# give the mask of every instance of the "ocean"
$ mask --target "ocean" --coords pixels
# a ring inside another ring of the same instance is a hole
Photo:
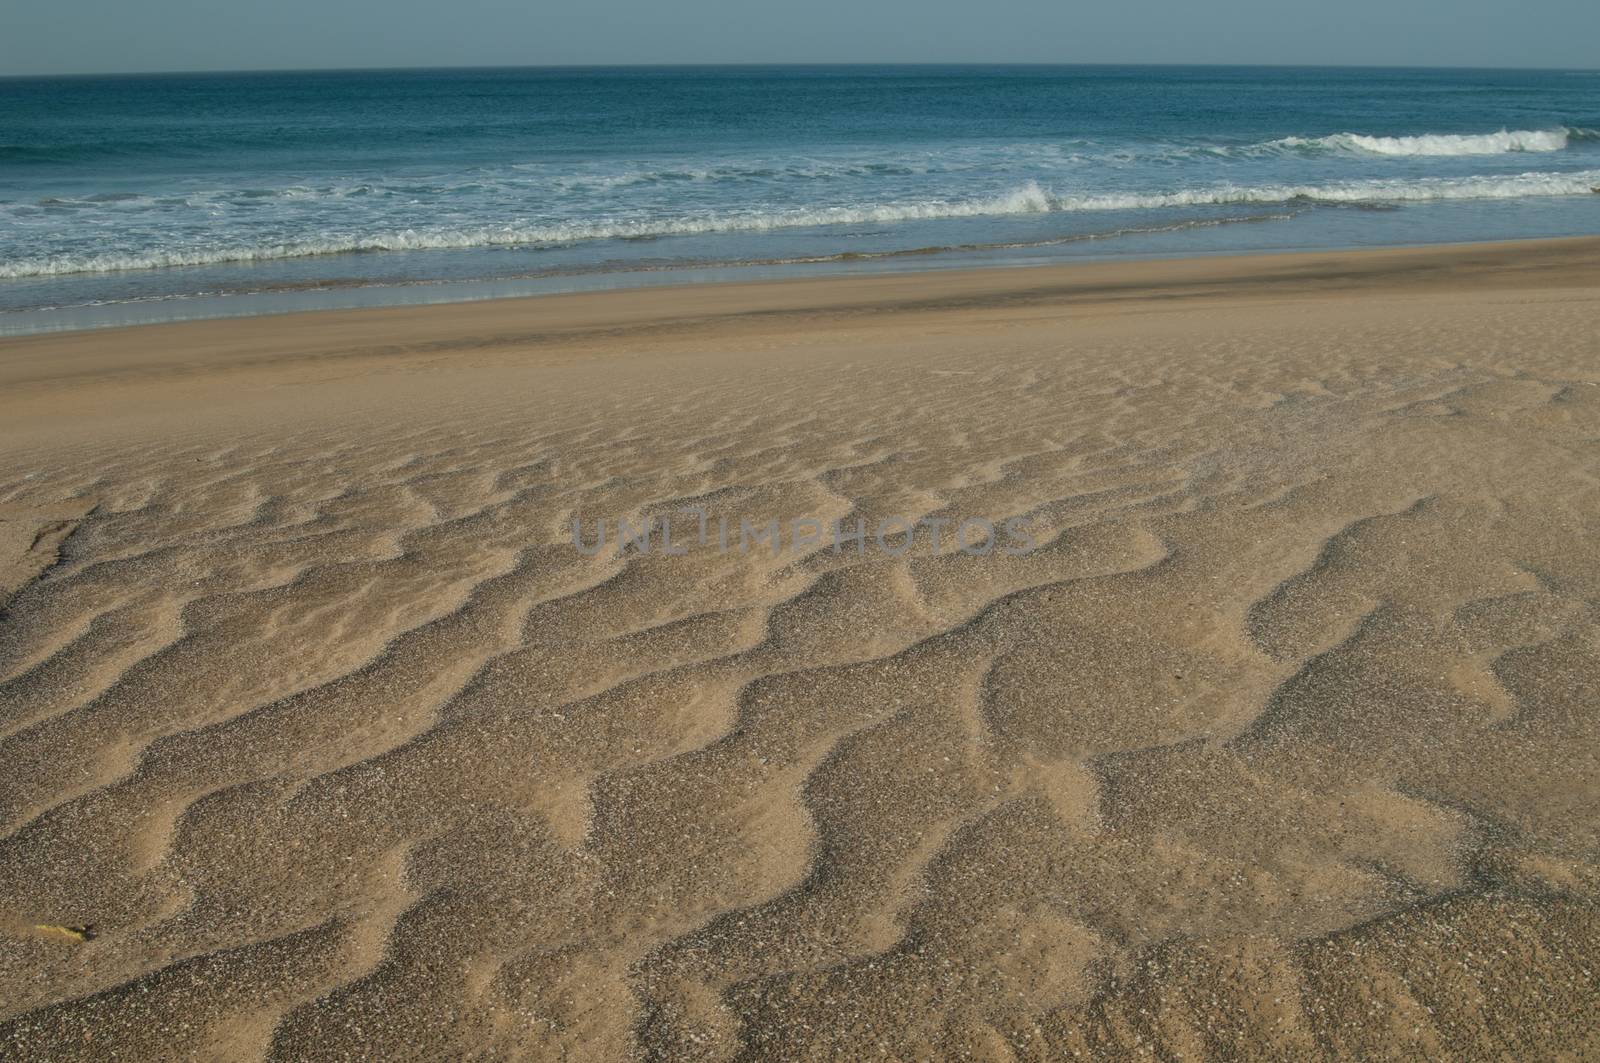
[[[311,308],[444,301],[588,288],[840,272],[1050,263],[1069,259],[1367,247],[1600,233],[1600,73],[1567,71],[1121,67],[783,67],[478,69],[0,79],[0,334]]]

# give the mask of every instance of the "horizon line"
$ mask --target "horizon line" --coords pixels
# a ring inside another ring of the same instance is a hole
[[[353,66],[106,70],[13,74],[0,74],[0,81],[112,77],[129,77],[327,74],[490,71],[585,70],[732,70],[834,68],[969,68],[1094,69],[1121,68],[1182,69],[1461,71],[1526,72],[1600,74],[1600,67],[1540,66],[1456,64],[1149,62],[1096,61],[1092,62],[1002,61],[963,60],[959,61],[921,60],[914,61],[820,60],[763,62],[573,63],[406,65],[363,65]]]

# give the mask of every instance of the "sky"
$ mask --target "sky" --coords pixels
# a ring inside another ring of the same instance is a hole
[[[1006,0],[361,0],[0,0],[0,74],[502,65],[856,62],[1211,63],[1595,68],[1600,65],[1600,2],[1590,0]]]

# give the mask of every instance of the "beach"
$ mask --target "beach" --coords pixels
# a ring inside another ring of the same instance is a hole
[[[173,323],[0,339],[0,1052],[5,1059],[540,1059],[1587,1058],[1600,1045],[1600,237],[1567,240],[819,277]]]

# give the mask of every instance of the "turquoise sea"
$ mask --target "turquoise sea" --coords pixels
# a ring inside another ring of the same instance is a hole
[[[811,273],[1052,262],[1069,258],[1334,248],[1600,233],[1600,73],[1577,71],[1099,67],[849,67],[432,70],[0,79],[0,333],[319,307],[468,299],[543,291]]]

